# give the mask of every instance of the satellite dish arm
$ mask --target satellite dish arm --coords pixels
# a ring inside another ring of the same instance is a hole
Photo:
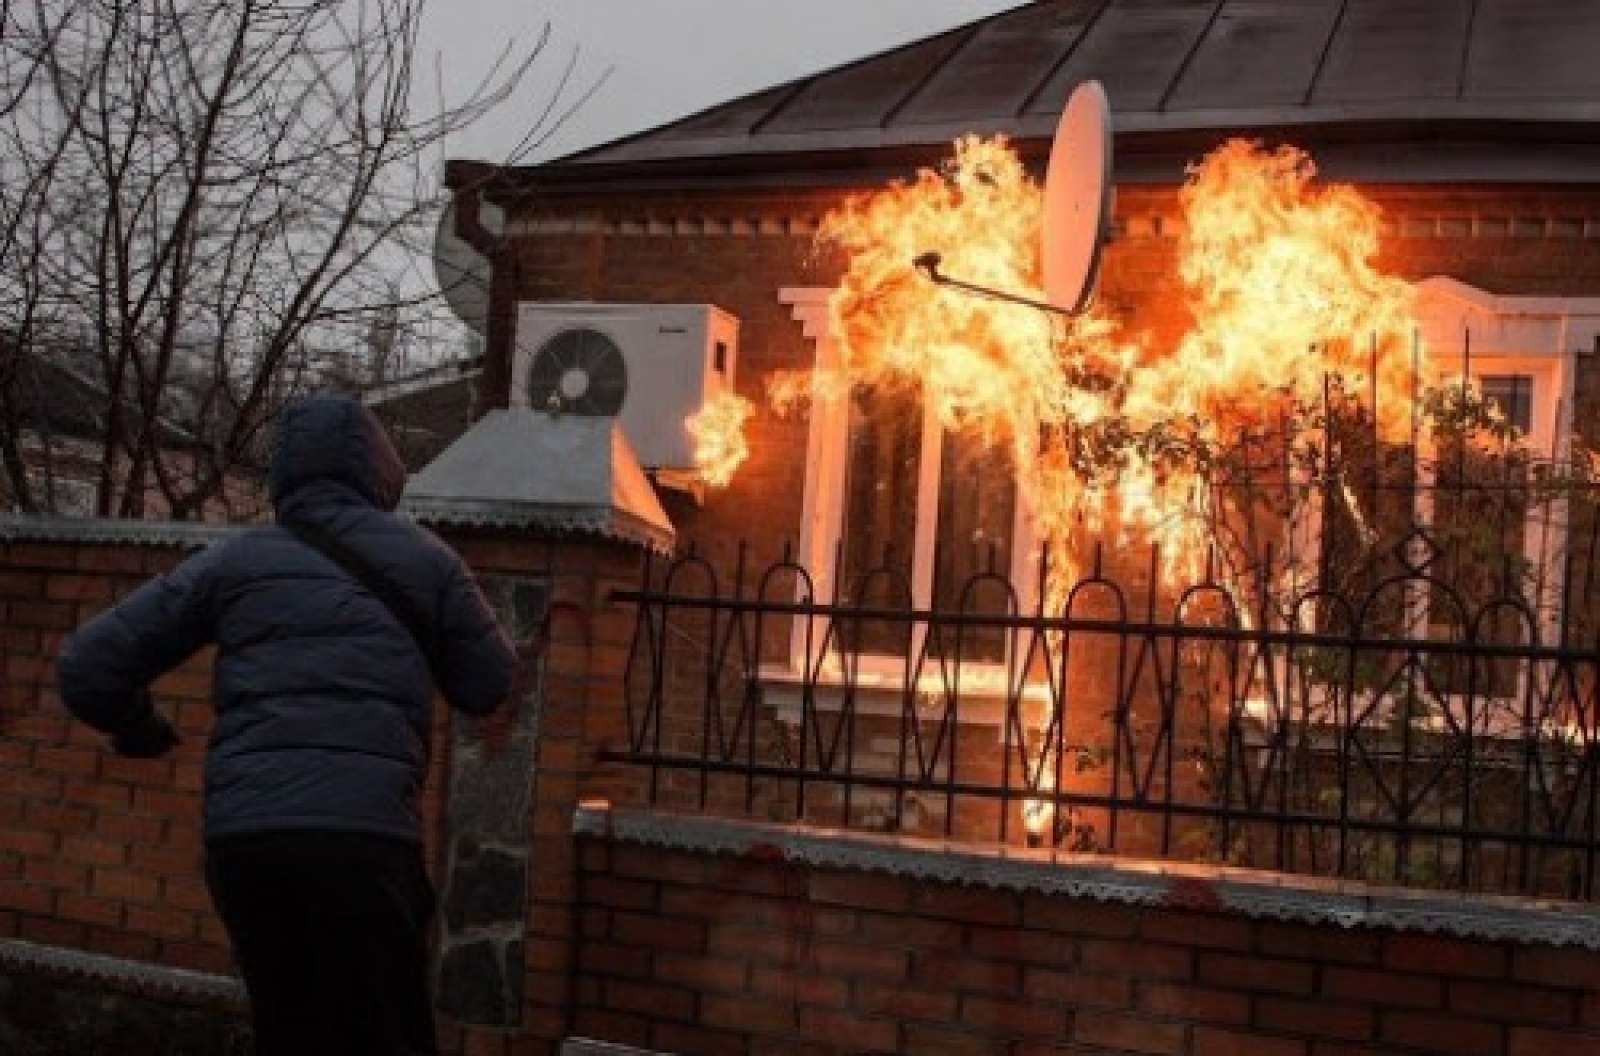
[[[1072,318],[1088,312],[1099,269],[1100,250],[1111,234],[1111,164],[1112,142],[1109,105],[1103,86],[1097,81],[1086,81],[1072,90],[1052,143],[1045,187],[1041,248],[1042,281],[1046,299],[1036,299],[952,277],[940,272],[941,256],[936,250],[919,254],[911,263],[934,283]]]
[[[1071,317],[1083,314],[1082,310],[1075,311],[1064,307],[995,288],[983,286],[950,276],[940,271],[941,255],[933,250],[920,254],[912,260],[913,266],[922,271],[930,280],[939,285],[948,286],[990,298],[1018,304],[1047,312]]]

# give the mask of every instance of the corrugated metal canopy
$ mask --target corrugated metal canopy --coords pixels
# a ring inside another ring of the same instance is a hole
[[[1098,79],[1108,88],[1118,137],[1119,179],[1182,178],[1165,160],[1142,172],[1138,156],[1237,132],[1279,131],[1333,144],[1359,166],[1360,144],[1438,144],[1436,157],[1411,149],[1366,158],[1367,178],[1571,180],[1600,177],[1600,4],[1579,0],[1041,0],[944,34],[704,111],[682,120],[525,171],[550,184],[674,171],[682,175],[764,172],[769,183],[775,158],[804,159],[790,175],[861,162],[861,152],[946,149],[953,137],[974,131],[1047,145],[1069,90],[1083,80]],[[1506,142],[1529,145],[1508,167]]]
[[[631,542],[665,553],[672,551],[675,531],[636,459],[619,422],[615,418],[550,414],[512,407],[490,411],[407,482],[400,509],[430,524],[533,529],[558,534],[579,534]]]

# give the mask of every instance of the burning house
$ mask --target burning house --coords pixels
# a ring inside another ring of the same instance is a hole
[[[1600,952],[1600,669],[1595,452],[1600,445],[1600,10],[1574,0],[1040,0],[931,39],[756,94],[571,157],[515,170],[456,160],[438,257],[451,306],[484,336],[484,356],[369,392],[414,466],[404,505],[460,550],[527,655],[531,676],[503,723],[440,725],[424,813],[439,889],[438,1000],[444,1053],[1244,1052],[1567,1053],[1594,1049]],[[0,1023],[100,1024],[101,1049],[68,1034],[62,1052],[127,1051],[154,998],[180,1005],[161,1047],[185,1046],[182,1016],[240,1006],[228,952],[198,876],[200,763],[211,715],[205,654],[154,687],[186,736],[171,760],[113,760],[57,706],[50,662],[68,628],[224,528],[0,517],[5,686],[0,761],[11,796],[0,866]],[[1100,91],[1100,119],[1071,120]]]
[[[550,519],[676,548],[733,608],[683,601],[679,563],[642,589],[633,762],[719,768],[761,770],[820,778],[831,799],[780,776],[763,785],[770,812],[902,830],[1172,852],[1188,823],[1120,812],[1127,802],[1200,800],[1205,854],[1250,860],[1248,826],[1214,814],[1218,799],[1256,810],[1273,787],[1383,828],[1441,810],[1473,821],[1472,767],[1444,750],[1425,765],[1449,803],[1392,795],[1382,761],[1361,789],[1316,765],[1289,776],[1294,745],[1416,729],[1439,741],[1537,727],[1569,747],[1593,745],[1584,678],[1493,653],[1593,640],[1588,538],[1600,364],[1600,150],[1595,145],[1599,16],[1574,4],[1096,4],[1045,1],[556,161],[506,172],[462,160],[449,166],[455,236],[478,261],[486,364],[471,382],[499,461],[548,466],[576,419],[601,418],[596,459],[628,482],[575,500],[515,470],[461,480],[475,429],[412,482],[412,507],[425,515],[444,497],[484,524]],[[1105,195],[1083,306],[1048,304],[1051,241],[1079,237],[1050,206],[1091,140],[1063,142],[1063,106],[1082,84],[1105,86]],[[651,631],[704,642],[681,715],[668,704],[684,676]],[[969,779],[999,790],[981,803],[949,792]],[[746,738],[713,748],[709,724]],[[1455,868],[1460,844],[1429,861]]]

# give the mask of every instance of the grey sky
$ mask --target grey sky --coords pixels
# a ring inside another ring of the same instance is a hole
[[[552,94],[561,70],[576,55],[567,103],[605,76],[596,93],[558,133],[526,160],[549,158],[660,124],[726,100],[1020,5],[1018,0],[597,0],[437,0],[424,39],[424,53],[437,52],[447,85],[469,84],[500,47],[513,38],[524,50],[537,40],[546,22],[551,26],[550,43],[515,101],[450,146],[451,157],[501,160]]]

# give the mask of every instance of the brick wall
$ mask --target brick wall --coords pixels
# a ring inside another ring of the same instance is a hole
[[[0,914],[0,939],[109,958],[64,971],[34,965],[22,972],[62,978],[81,989],[86,972],[106,992],[123,992],[136,1003],[187,988],[186,976],[143,973],[142,967],[231,975],[231,958],[203,884],[200,830],[201,764],[211,721],[208,651],[156,683],[154,694],[182,732],[183,744],[165,759],[124,760],[105,750],[101,736],[67,716],[54,687],[53,661],[67,632],[182,558],[198,543],[0,540]],[[529,538],[459,532],[450,538],[483,581],[507,577],[548,583],[551,599],[549,629],[529,644],[542,660],[536,803],[526,824],[530,869],[521,1014],[511,1031],[443,1022],[440,1032],[449,1052],[504,1052],[514,1037],[554,1045],[565,1030],[572,929],[574,864],[570,819],[581,794],[602,794],[624,803],[637,798],[624,775],[606,771],[593,761],[593,746],[620,739],[624,728],[621,675],[633,629],[632,611],[607,599],[611,589],[636,584],[639,555],[634,548],[601,543],[552,546]],[[425,797],[425,830],[438,881],[444,885],[450,724],[435,723],[434,762]],[[0,951],[0,1042],[15,988],[8,981],[9,963]],[[68,987],[51,998],[64,1010],[82,1004]],[[505,751],[485,730],[483,751]],[[46,993],[36,979],[26,993]]]
[[[583,840],[581,888],[584,903],[576,1027],[581,1034],[678,1053],[914,1053],[920,1056],[1142,1053],[1169,1056],[1537,1056],[1600,1053],[1599,952],[1510,939],[1477,939],[1399,927],[1339,926],[1306,903],[1304,921],[1277,919],[1242,907],[1251,895],[1226,874],[1197,871],[1152,882],[1150,875],[1084,881],[1082,895],[1069,890],[1084,861],[1014,861],[1018,872],[998,882],[980,864],[950,867],[948,849],[862,850],[853,868],[839,847],[821,856],[753,831],[741,839],[725,830],[699,848],[670,821],[637,819],[643,835],[596,832]],[[1436,926],[1462,908],[1447,897],[1432,902]]]
[[[577,919],[575,846],[571,832],[573,811],[584,796],[607,796],[622,802],[643,801],[634,777],[595,762],[595,749],[626,737],[623,673],[634,628],[632,609],[609,600],[611,591],[636,585],[640,555],[630,547],[597,543],[548,544],[525,539],[457,534],[450,538],[477,574],[540,576],[550,585],[549,622],[538,650],[543,668],[533,807],[526,828],[530,868],[523,956],[521,1023],[510,1029],[442,1023],[441,1040],[448,1052],[487,1056],[550,1052],[569,1031],[570,995]]]
[[[202,971],[226,971],[229,960],[220,926],[211,913],[200,870],[200,766],[209,725],[207,656],[201,656],[158,682],[153,690],[179,728],[184,743],[162,760],[125,760],[103,750],[103,737],[68,717],[54,688],[53,659],[66,632],[148,578],[173,566],[185,551],[177,546],[140,547],[7,542],[0,560],[0,682],[0,786],[0,935]]]
[[[549,584],[551,621],[535,646],[545,662],[533,804],[526,828],[529,864],[520,1015],[509,1025],[441,1024],[446,1052],[487,1056],[551,1053],[571,1033],[683,1053],[853,1052],[964,1053],[1124,1052],[1320,1056],[1390,1053],[1600,1053],[1600,1004],[1592,981],[1600,969],[1600,920],[1588,909],[1407,894],[1391,897],[1389,916],[1371,912],[1383,899],[1333,888],[1288,886],[1270,876],[1242,895],[1236,873],[1155,869],[1013,849],[1001,858],[972,848],[733,822],[710,838],[681,838],[683,820],[642,810],[640,777],[596,762],[596,751],[625,737],[632,611],[609,595],[636,582],[640,554],[624,546],[457,533],[451,539],[481,575],[530,578]],[[117,759],[59,710],[49,664],[66,630],[182,556],[185,546],[10,541],[0,555],[4,687],[0,745],[0,937],[142,967],[228,973],[229,959],[200,882],[198,767],[209,723],[207,657],[200,657],[156,686],[186,737],[175,758],[145,763]],[[440,779],[451,741],[441,733],[428,800],[430,846],[442,846],[451,814]],[[611,802],[606,827],[573,829],[596,797]],[[1028,877],[995,880],[994,871],[1017,868]],[[51,1007],[87,1008],[80,993]],[[614,820],[640,818],[636,832]]]

